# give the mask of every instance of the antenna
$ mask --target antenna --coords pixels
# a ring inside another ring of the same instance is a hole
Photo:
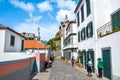
[[[38,27],[38,41],[40,41],[40,27]]]

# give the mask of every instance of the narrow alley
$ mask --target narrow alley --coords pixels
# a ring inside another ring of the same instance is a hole
[[[50,80],[86,80],[91,79],[87,77],[86,74],[83,73],[78,70],[74,67],[70,66],[72,65],[68,63],[66,63],[62,61],[58,58],[57,58],[53,64],[51,71],[50,78]]]
[[[87,73],[86,70],[75,67],[77,66],[71,67],[73,66],[69,63],[63,61],[58,57],[57,57],[52,65],[52,68],[48,68],[45,72],[42,72],[35,76],[33,80],[109,80],[105,78],[100,79],[102,78],[98,78],[94,73],[92,77],[87,77]]]

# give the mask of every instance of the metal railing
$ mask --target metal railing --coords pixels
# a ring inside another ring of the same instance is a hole
[[[112,22],[111,21],[105,24],[99,28],[97,29],[97,33],[98,37],[102,36],[108,33],[112,32]]]

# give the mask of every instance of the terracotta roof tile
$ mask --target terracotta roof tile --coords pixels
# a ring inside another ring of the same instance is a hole
[[[41,42],[36,41],[38,40],[25,40],[24,43],[24,48],[28,49],[29,48],[41,48],[39,49],[48,48],[45,46],[46,45]]]

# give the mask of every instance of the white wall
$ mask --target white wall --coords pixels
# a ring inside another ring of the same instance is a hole
[[[110,21],[110,1],[106,0],[93,0],[93,4],[94,18],[96,28],[98,28],[102,26]]]
[[[110,47],[111,47],[111,59],[112,67],[111,65],[112,68],[113,80],[120,80],[118,79],[119,78],[115,79],[116,77],[113,76],[119,76],[120,79],[120,61],[119,63],[120,59],[120,31],[115,33],[112,34],[99,39],[98,40],[97,45],[98,45],[97,49],[98,47],[97,52],[99,54],[95,54],[97,55],[96,60],[98,57],[102,57],[102,55],[101,48]]]
[[[110,9],[110,13],[112,13],[116,10],[120,8],[120,0],[110,0],[110,5],[111,5]]]
[[[76,45],[77,48],[77,35],[73,35],[72,38],[73,36],[73,45]]]
[[[25,53],[11,52],[2,52],[1,56],[0,57],[0,62],[10,61],[17,60],[26,59],[31,57],[35,57],[35,55],[34,54],[30,54],[30,55]]]
[[[77,27],[76,23],[72,23],[72,28],[73,32],[71,33],[76,33],[77,29]]]
[[[93,5],[94,17],[95,21],[94,19],[95,23],[95,26],[98,28],[102,26],[110,21],[111,21],[111,14],[116,10],[120,8],[120,3],[119,5],[120,1],[120,0],[91,0],[93,1]]]
[[[4,52],[4,48],[5,36],[5,30],[0,30],[0,54]]]
[[[95,32],[95,28],[96,26],[94,24],[94,15],[93,11],[94,13],[93,7],[95,7],[91,4],[94,3],[92,1],[94,0],[90,0],[90,5],[91,3],[90,7],[91,5],[91,14],[87,17],[86,13],[87,15],[86,8],[86,0],[83,0],[83,1],[79,9],[80,10],[83,3],[84,5],[84,14],[85,18],[83,22],[81,23],[80,21],[80,25],[81,26],[77,27],[77,33],[82,30],[82,28],[86,27],[88,23],[92,21],[93,23],[93,37],[91,38],[89,38],[85,40],[79,42],[78,45],[78,49],[89,49],[94,48],[95,50],[95,41],[96,37],[94,36],[96,36]],[[79,11],[80,17],[79,16],[81,22],[81,11]]]
[[[34,49],[34,50],[32,49],[29,49],[25,51],[28,53],[32,53],[32,51],[33,50],[33,54],[34,53],[39,53],[37,52],[42,53],[48,53],[46,49],[41,49],[37,50],[39,49]]]
[[[33,49],[35,50],[31,49],[27,49],[26,52],[26,53],[31,54],[41,53],[39,54],[44,53],[45,53],[45,56],[47,59],[48,55],[48,49],[39,49],[39,52],[38,49]],[[33,51],[32,52],[32,50],[33,50]]]
[[[22,41],[23,39],[24,41],[24,38],[17,34],[9,30],[6,30],[5,35],[5,49],[4,47],[5,50],[3,51],[8,52],[20,52],[21,51]],[[15,36],[15,45],[14,46],[10,46],[11,36],[11,35]]]

